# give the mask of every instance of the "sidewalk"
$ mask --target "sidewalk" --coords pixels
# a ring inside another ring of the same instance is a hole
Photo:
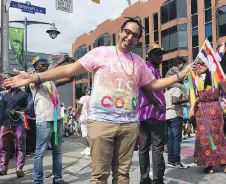
[[[64,171],[63,177],[66,178],[74,174],[87,167],[91,164],[91,160],[90,157],[82,155],[80,153],[85,147],[85,145],[81,143],[83,142],[81,137],[77,138],[65,138],[63,144],[62,152],[63,164],[63,173]],[[15,172],[16,160],[14,159],[10,160],[8,172],[9,173],[5,176],[0,176],[0,184],[29,184],[33,183],[33,156],[31,156],[26,158],[26,162],[24,167],[25,177],[24,177],[20,179],[17,178]],[[45,155],[43,163],[44,175],[45,180],[44,181],[45,184],[52,184],[52,160],[51,151],[47,151],[46,155]]]
[[[186,169],[175,169],[166,167],[164,179],[165,184],[226,184],[226,174],[223,173],[223,167],[215,167],[215,174],[205,174],[202,167],[199,167],[193,163],[194,143],[194,134],[192,137],[182,141],[181,150],[182,163],[189,164],[190,168]],[[90,157],[81,155],[80,152],[85,148],[82,138],[65,138],[63,145],[63,177],[65,181],[71,184],[89,184],[92,169]],[[26,174],[25,178],[17,179],[15,173],[15,159],[10,160],[8,175],[0,177],[0,184],[33,184],[33,158],[28,156],[24,170]],[[139,158],[137,150],[134,154],[131,168],[130,169],[130,184],[139,184],[140,180]],[[44,175],[45,177],[44,184],[52,184],[52,179],[51,170],[52,164],[51,151],[48,151],[44,159]],[[153,174],[152,167],[152,162],[151,164],[150,178]],[[167,153],[164,153],[165,160],[167,164]],[[110,174],[109,180],[108,180],[110,184],[112,178]],[[152,160],[151,150],[150,152],[150,160]]]

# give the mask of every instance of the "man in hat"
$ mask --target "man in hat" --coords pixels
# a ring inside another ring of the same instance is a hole
[[[18,115],[16,111],[23,111],[23,109],[25,109],[28,96],[28,94],[20,89],[21,88],[13,88],[8,90],[8,92],[3,98],[5,105],[2,121],[3,123],[1,127],[0,128],[0,175],[5,175],[7,174],[8,164],[13,150],[12,149],[14,146],[14,138],[16,141],[16,157],[17,161],[16,168],[16,173],[18,178],[24,177],[23,167],[25,162],[25,156],[26,156],[25,152],[26,132],[24,124],[24,122],[20,116]]]
[[[48,146],[51,140],[51,144],[53,159],[53,173],[54,177],[53,180],[53,184],[66,184],[62,178],[62,155],[61,151],[63,132],[63,125],[61,121],[62,120],[61,113],[61,108],[59,98],[56,87],[67,83],[72,81],[68,78],[62,79],[55,82],[51,81],[46,82],[37,84],[36,85],[32,84],[30,86],[34,100],[34,106],[36,118],[36,149],[34,155],[34,184],[43,184],[43,158]],[[32,64],[34,69],[35,69],[36,73],[41,73],[47,71],[49,66],[49,61],[45,58],[41,56],[36,56],[33,60]],[[57,114],[57,132],[54,132],[54,113]],[[62,57],[55,66],[57,66],[63,63]],[[57,135],[58,139],[58,145],[54,142]],[[56,113],[53,108],[57,109]],[[52,93],[52,98],[50,94],[50,93]]]
[[[138,114],[140,122],[140,136],[141,136],[139,148],[139,156],[141,179],[140,184],[147,184],[151,183],[158,184],[163,184],[163,179],[165,168],[165,163],[163,155],[164,148],[165,126],[165,108],[166,106],[164,94],[164,89],[153,92],[155,97],[160,103],[162,105],[162,109],[157,109],[154,105],[150,103],[146,96],[143,94],[142,90],[139,91],[139,95],[138,102],[139,105]],[[158,71],[159,66],[162,62],[162,59],[164,50],[157,44],[155,43],[151,45],[149,50],[147,54],[147,65],[150,70],[155,78],[156,79],[160,79],[161,77]],[[153,180],[152,182],[149,176],[150,169],[149,150],[152,143],[152,149],[153,171]]]
[[[168,154],[168,163],[167,165],[168,167],[185,169],[189,167],[189,166],[182,163],[181,164],[180,149],[180,144],[182,140],[183,115],[183,108],[182,104],[188,101],[188,97],[184,98],[184,92],[182,87],[183,81],[178,79],[178,83],[175,84],[168,88],[165,93],[166,103],[166,121],[168,128],[168,140],[167,144]],[[185,62],[186,62],[184,58],[180,57],[177,57],[174,61],[174,67],[171,68],[166,74],[168,77],[177,74],[181,71],[183,67]]]

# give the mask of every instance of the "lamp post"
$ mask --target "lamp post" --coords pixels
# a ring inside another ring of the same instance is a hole
[[[45,32],[49,34],[50,38],[55,39],[60,33],[55,26],[55,23],[51,23],[35,21],[28,21],[26,16],[25,19],[22,21],[9,21],[9,23],[19,23],[24,25],[24,31],[25,35],[24,42],[24,48],[25,52],[24,59],[24,63],[25,71],[27,71],[27,27],[28,25],[41,24],[51,25],[51,27]]]

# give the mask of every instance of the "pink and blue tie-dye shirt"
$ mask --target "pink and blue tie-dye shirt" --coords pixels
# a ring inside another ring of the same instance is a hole
[[[150,104],[149,101],[140,89],[139,93],[138,104],[139,104],[138,111],[139,120],[142,121],[152,118],[159,120],[166,120],[166,111],[165,112],[161,112],[157,109],[153,106],[155,105]],[[166,103],[164,95],[164,90],[162,89],[163,90],[158,90],[153,92],[155,97],[156,97],[161,104],[164,110],[165,109],[166,109]],[[156,79],[162,78],[161,77],[159,73],[153,65],[150,62],[146,65],[148,66],[150,71],[152,72]]]
[[[88,119],[100,121],[104,121],[118,123],[138,122],[137,112],[138,86],[142,86],[147,84],[151,82],[154,78],[152,72],[150,71],[141,57],[133,53],[132,54],[133,61],[132,61],[130,53],[126,54],[122,53],[118,50],[119,58],[117,55],[115,47],[111,46],[107,47],[99,47],[92,50],[80,59],[78,61],[88,72],[94,71],[94,80],[92,92],[89,107],[89,112]]]

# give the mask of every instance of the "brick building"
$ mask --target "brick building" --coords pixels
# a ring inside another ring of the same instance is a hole
[[[118,38],[118,32],[122,23],[125,21],[124,17],[137,17],[141,20],[145,30],[143,36],[137,46],[133,51],[145,59],[146,51],[151,43],[156,42],[160,44],[165,50],[163,60],[164,60],[159,70],[163,77],[164,77],[167,71],[172,65],[173,57],[182,56],[190,63],[196,56],[205,39],[208,38],[212,44],[214,49],[216,49],[217,45],[223,42],[226,42],[226,0],[149,0],[145,2],[140,1],[136,3],[124,10],[120,17],[114,20],[107,20],[98,25],[95,30],[93,30],[88,33],[83,34],[76,39],[72,46],[72,53],[75,59],[78,59],[95,47],[113,45],[117,44]],[[77,76],[73,86],[75,92],[73,95],[73,101],[80,98],[85,87],[92,85],[92,73],[88,73]]]

